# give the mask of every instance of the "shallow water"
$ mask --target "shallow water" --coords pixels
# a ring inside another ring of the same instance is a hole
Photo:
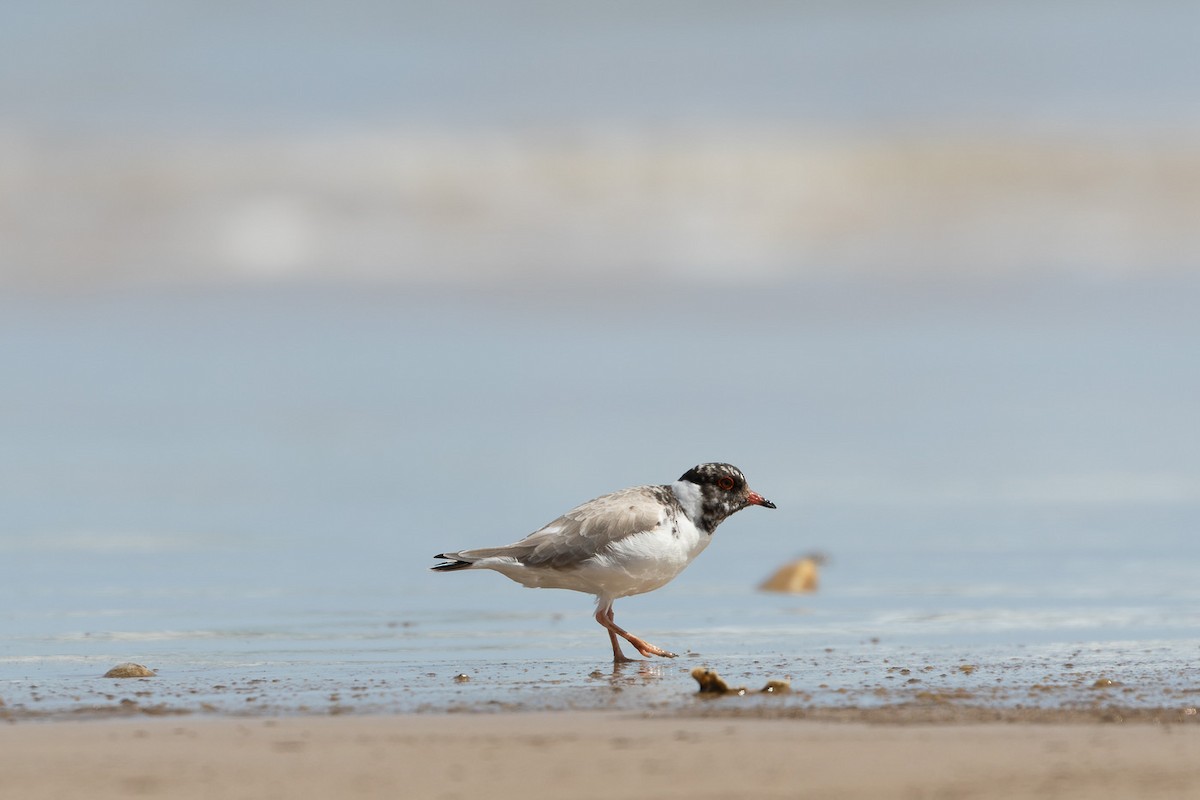
[[[0,401],[0,609],[0,710],[14,715],[126,709],[262,713],[531,708],[690,708],[696,701],[690,668],[705,665],[749,689],[788,675],[796,692],[786,698],[727,698],[720,701],[829,706],[924,702],[1195,707],[1200,649],[1200,462],[1197,286],[1178,284],[893,291],[829,287],[686,292],[664,307],[659,295],[516,291],[501,295],[310,289],[11,297],[0,302],[0,365],[7,383]],[[524,590],[496,574],[430,574],[433,552],[513,541],[584,499],[627,484],[669,481],[704,459],[736,462],[779,510],[750,509],[725,522],[711,548],[669,588],[616,604],[619,622],[682,657],[614,670],[584,594]],[[783,561],[814,550],[829,554],[819,593],[802,596],[763,595],[753,588]],[[156,679],[113,681],[98,676],[129,659],[159,670]]]

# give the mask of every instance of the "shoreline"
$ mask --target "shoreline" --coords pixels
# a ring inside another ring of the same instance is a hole
[[[420,714],[262,718],[213,717],[129,718],[42,724],[0,725],[0,747],[5,763],[0,780],[5,796],[116,798],[134,794],[180,798],[216,796],[395,796],[430,798],[649,797],[729,798],[930,796],[1083,798],[1096,796],[1185,797],[1200,781],[1200,725],[1163,725],[1144,720],[1118,724],[963,720],[961,724],[874,724],[863,720],[781,719],[594,711],[559,711],[486,714]]]
[[[236,712],[124,701],[112,706],[86,705],[51,711],[0,707],[0,727],[51,726],[92,723],[173,720],[204,724],[333,719],[444,718],[498,718],[527,715],[626,716],[632,718],[672,720],[786,721],[813,724],[887,726],[920,726],[1018,725],[1049,726],[1127,725],[1200,726],[1200,709],[1195,705],[1161,706],[1135,706],[1101,703],[1038,707],[964,703],[941,699],[863,706],[735,704],[716,698],[698,700],[695,705],[648,708],[642,712],[628,708],[523,708],[509,704],[398,711],[335,706],[324,712],[305,710],[281,711],[277,709]]]
[[[30,670],[8,676],[0,693],[0,722],[95,720],[157,717],[243,720],[457,714],[482,716],[542,712],[616,712],[686,718],[778,719],[877,724],[1058,723],[1150,722],[1164,724],[1200,723],[1200,688],[1192,678],[1190,647],[1155,650],[1153,660],[1145,660],[1148,648],[1107,648],[1099,662],[1084,652],[1025,652],[1023,659],[977,651],[970,660],[957,653],[887,651],[864,662],[861,651],[827,652],[819,659],[690,658],[683,664],[643,663],[596,669],[576,660],[489,661],[461,659],[417,663],[379,662],[323,665],[312,662],[219,666],[150,661],[149,677],[99,677],[99,669]]]

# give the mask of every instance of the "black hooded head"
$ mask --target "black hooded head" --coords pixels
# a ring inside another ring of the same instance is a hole
[[[696,485],[700,492],[700,519],[692,519],[696,525],[710,533],[727,517],[750,505],[759,505],[774,509],[776,505],[749,489],[743,474],[738,468],[726,463],[704,463],[694,467],[683,474],[679,480]]]

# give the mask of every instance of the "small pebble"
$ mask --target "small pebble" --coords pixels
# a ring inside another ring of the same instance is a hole
[[[105,673],[103,677],[108,678],[141,678],[154,677],[157,673],[142,665],[131,662],[124,662],[113,667]]]

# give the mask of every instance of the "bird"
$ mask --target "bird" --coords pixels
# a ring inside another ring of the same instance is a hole
[[[595,621],[608,631],[615,665],[636,660],[623,655],[618,636],[629,642],[643,657],[676,658],[675,654],[630,633],[614,623],[613,605],[616,599],[656,590],[676,578],[709,544],[716,529],[727,517],[751,505],[774,509],[776,505],[750,489],[741,470],[727,463],[702,463],[684,472],[678,480],[670,484],[637,486],[606,494],[579,505],[519,541],[506,546],[443,552],[433,557],[446,561],[430,568],[440,572],[489,568],[529,588],[561,588],[595,595],[596,599]]]

